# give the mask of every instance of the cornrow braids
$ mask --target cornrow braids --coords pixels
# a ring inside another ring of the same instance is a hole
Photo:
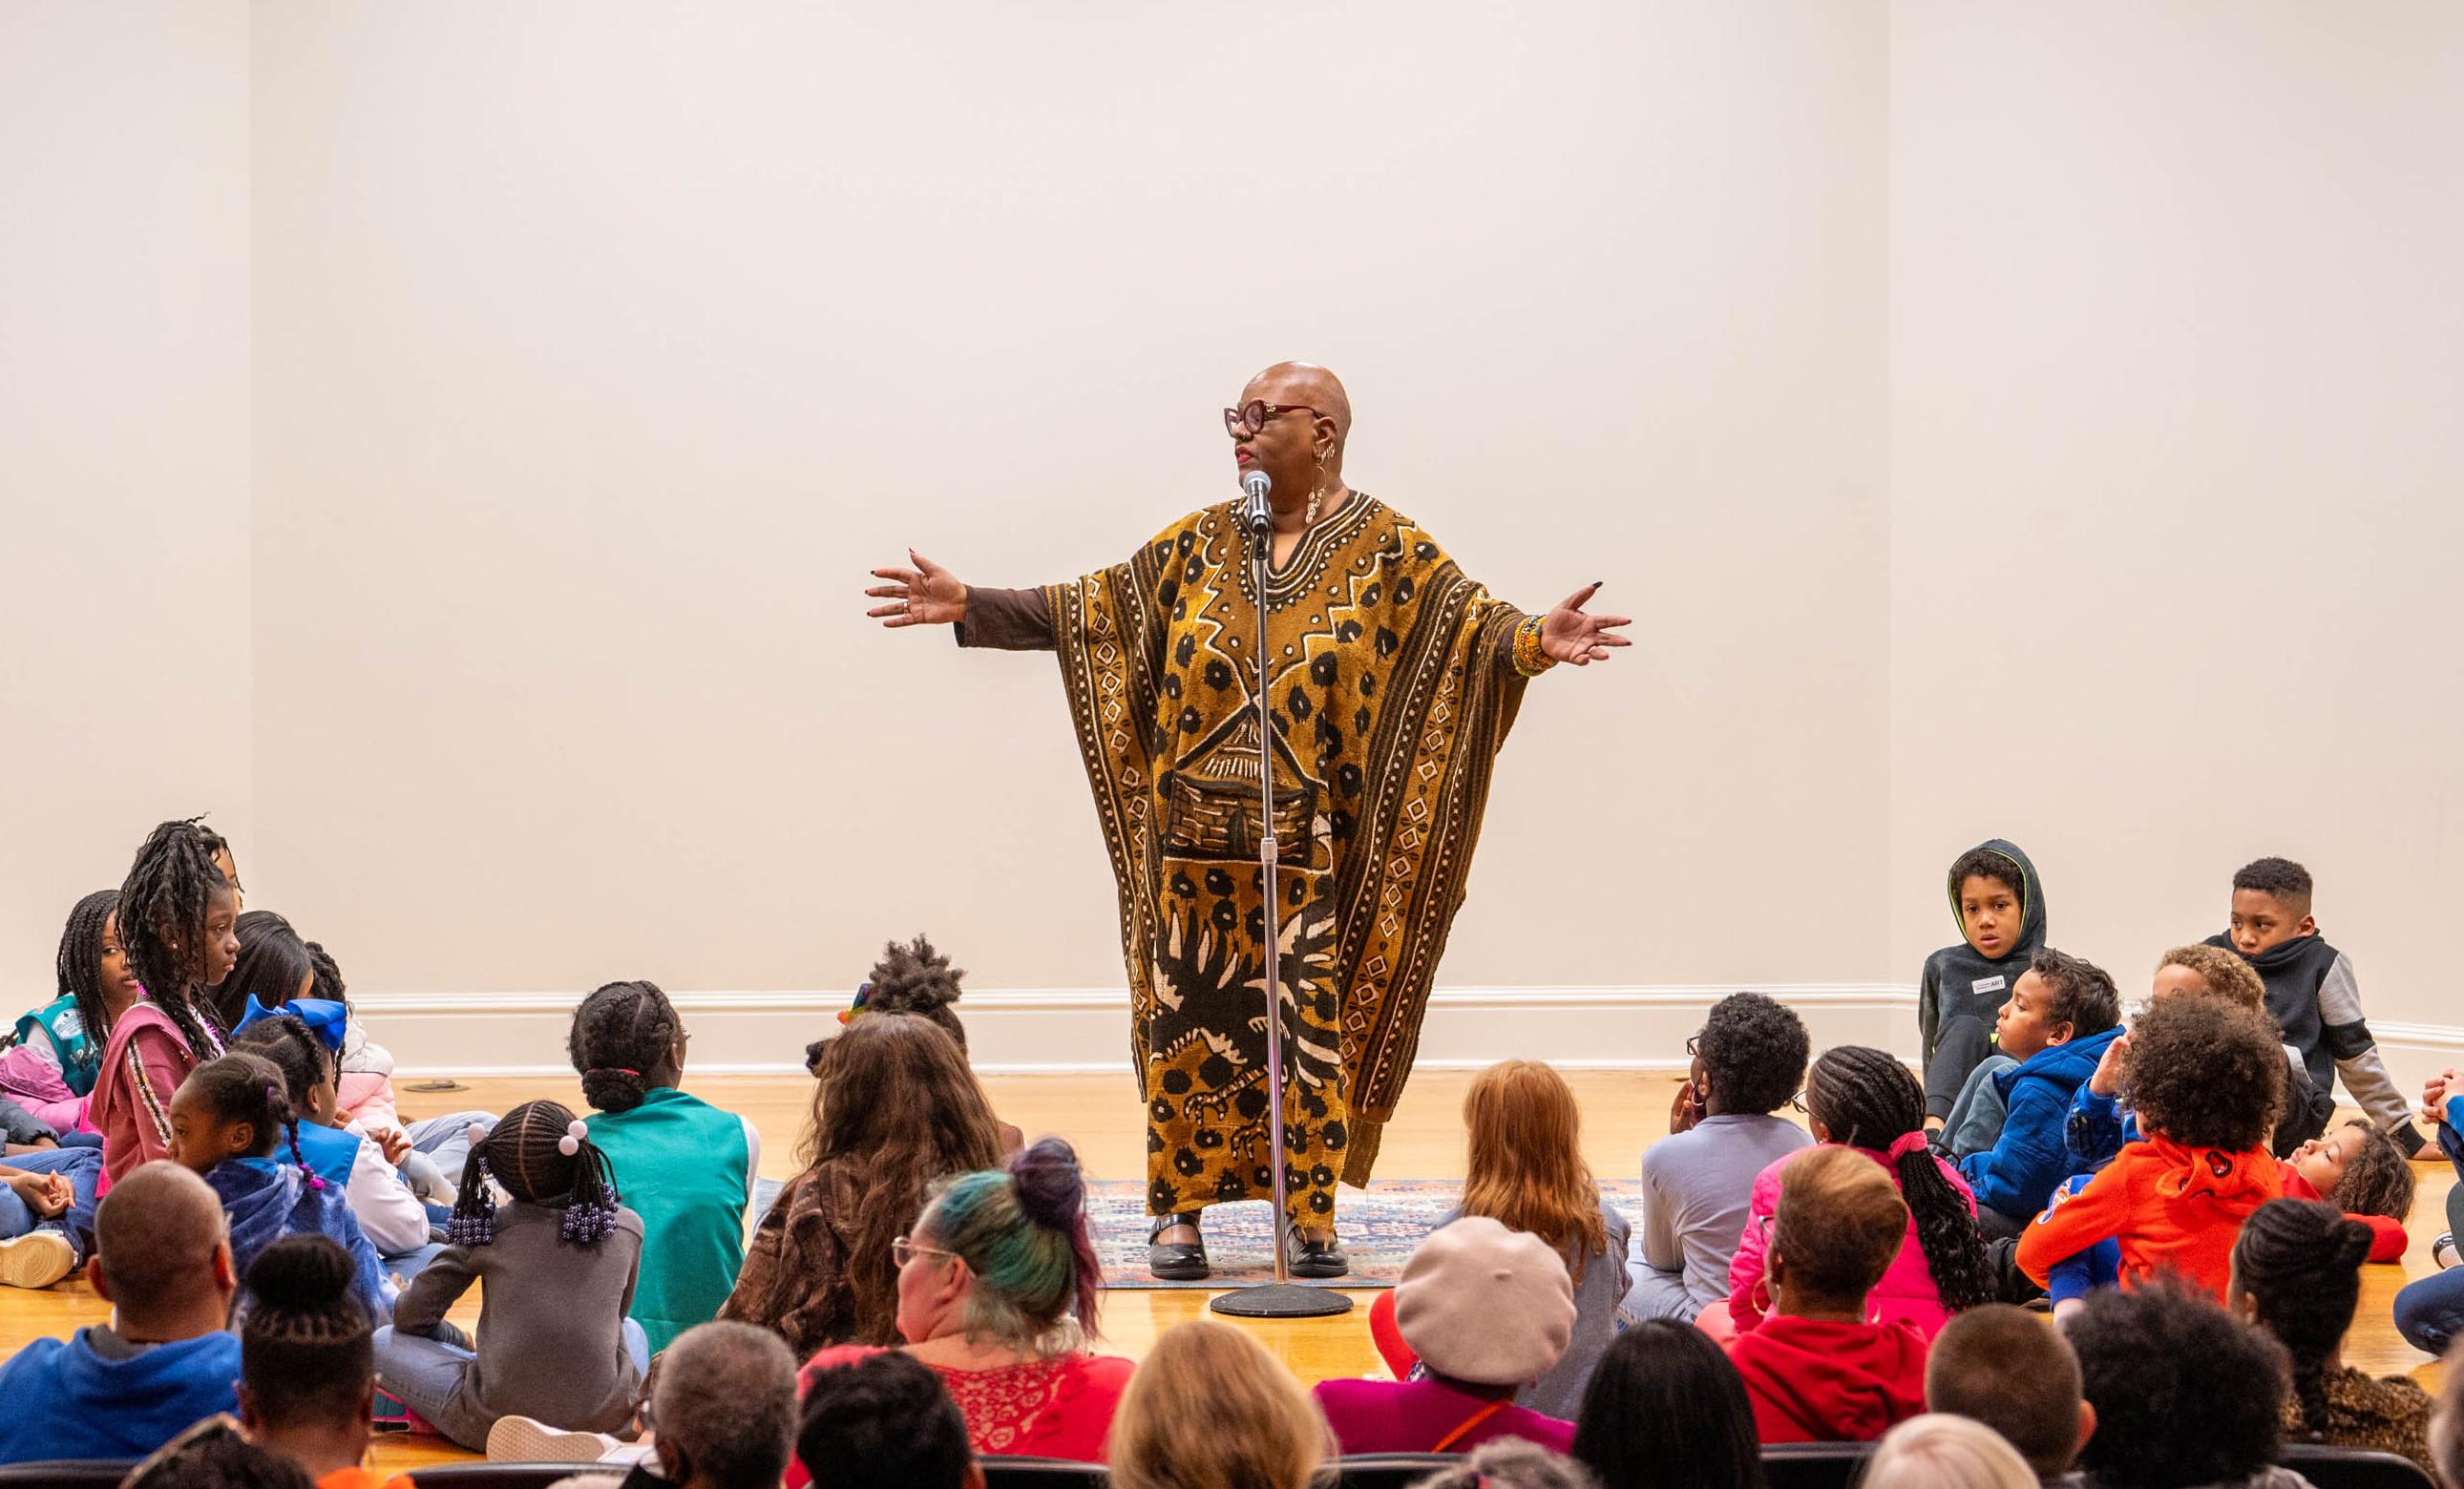
[[[319,942],[306,940],[303,944],[308,954],[314,976],[312,996],[343,1004],[347,1014],[349,1008],[345,982],[335,959]]]
[[[169,1018],[196,1057],[209,1060],[223,1050],[222,1030],[197,1003],[208,966],[208,922],[213,896],[232,890],[213,858],[223,840],[192,819],[161,822],[140,848],[121,890],[119,925],[124,954],[150,998]]]
[[[243,1380],[252,1389],[259,1412],[274,1425],[350,1421],[360,1410],[362,1394],[373,1374],[372,1320],[355,1293],[357,1268],[349,1254],[326,1236],[298,1233],[276,1239],[251,1265],[245,1280],[253,1301],[239,1328]]]
[[[582,1079],[583,1096],[598,1111],[620,1112],[640,1107],[651,1086],[653,1074],[672,1065],[672,1049],[681,1032],[681,1021],[669,998],[654,982],[639,980],[606,983],[593,992],[577,1008],[568,1040],[569,1059]]]
[[[210,1116],[222,1123],[247,1122],[252,1128],[254,1142],[249,1156],[270,1157],[286,1127],[292,1130],[292,1148],[297,1155],[296,1122],[285,1077],[278,1065],[255,1051],[234,1051],[206,1062],[190,1072],[180,1087],[184,1092],[193,1089]]]
[[[1825,1052],[1813,1065],[1806,1087],[1809,1115],[1827,1128],[1833,1141],[1886,1155],[1897,1141],[1922,1131],[1926,1114],[1923,1088],[1904,1065],[1882,1049],[1841,1045]],[[1928,1149],[1912,1145],[1889,1162],[1915,1222],[1920,1247],[1945,1306],[1954,1313],[1995,1299],[1993,1272],[1971,1212]]]
[[[489,1181],[500,1185],[515,1201],[562,1211],[561,1235],[566,1241],[590,1246],[614,1230],[621,1198],[609,1163],[570,1109],[550,1100],[517,1105],[499,1121],[494,1130],[473,1145],[448,1227],[448,1242],[463,1246],[492,1244],[495,1205]]]
[[[2233,1252],[2233,1287],[2253,1301],[2256,1321],[2284,1346],[2292,1360],[2291,1386],[2308,1440],[2323,1441],[2329,1420],[2324,1368],[2351,1325],[2359,1299],[2360,1272],[2372,1241],[2368,1227],[2323,1203],[2279,1198],[2263,1205],[2246,1219]]]
[[[260,1055],[283,1073],[290,1100],[296,1107],[308,1108],[315,1085],[336,1079],[336,1061],[320,1038],[297,1016],[285,1013],[258,1020],[233,1037],[231,1048]]]
[[[72,909],[61,937],[55,962],[57,996],[72,998],[80,1022],[99,1058],[109,1032],[110,1019],[101,989],[101,962],[105,932],[121,896],[119,889],[105,889],[87,894]]]

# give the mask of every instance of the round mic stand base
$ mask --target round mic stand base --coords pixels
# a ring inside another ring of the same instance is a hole
[[[1331,1288],[1314,1287],[1296,1283],[1265,1283],[1218,1295],[1207,1304],[1213,1312],[1243,1318],[1307,1318],[1341,1315],[1352,1310],[1354,1301],[1346,1293]]]

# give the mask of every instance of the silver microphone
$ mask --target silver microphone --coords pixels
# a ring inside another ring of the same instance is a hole
[[[1253,533],[1262,536],[1268,534],[1272,528],[1271,510],[1267,500],[1272,485],[1270,476],[1262,470],[1252,469],[1243,476],[1242,485],[1247,498],[1243,511],[1244,521]]]

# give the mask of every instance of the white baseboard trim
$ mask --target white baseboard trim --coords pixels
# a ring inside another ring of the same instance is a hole
[[[1735,986],[1665,985],[1627,987],[1442,988],[1432,995],[1417,1062],[1419,1069],[1476,1069],[1513,1056],[1546,1060],[1569,1069],[1668,1070],[1683,1067],[1683,1045],[1710,1006]],[[355,996],[353,1001],[372,1039],[391,1050],[399,1077],[570,1075],[564,1048],[575,995],[539,993]],[[1128,993],[1114,989],[971,990],[960,1006],[977,1068],[987,1075],[1129,1074]],[[786,991],[671,993],[693,1033],[693,1070],[708,1074],[800,1073],[806,1042],[835,1033],[845,992]],[[1807,984],[1760,987],[1803,1016],[1815,1048],[1855,1041],[1914,1051],[1914,990],[1892,984]]]

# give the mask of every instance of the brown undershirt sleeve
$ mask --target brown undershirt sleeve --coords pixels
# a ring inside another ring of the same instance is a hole
[[[1051,649],[1055,644],[1050,613],[1043,588],[1008,589],[968,586],[968,618],[955,627],[957,644],[963,647],[1001,649]]]

